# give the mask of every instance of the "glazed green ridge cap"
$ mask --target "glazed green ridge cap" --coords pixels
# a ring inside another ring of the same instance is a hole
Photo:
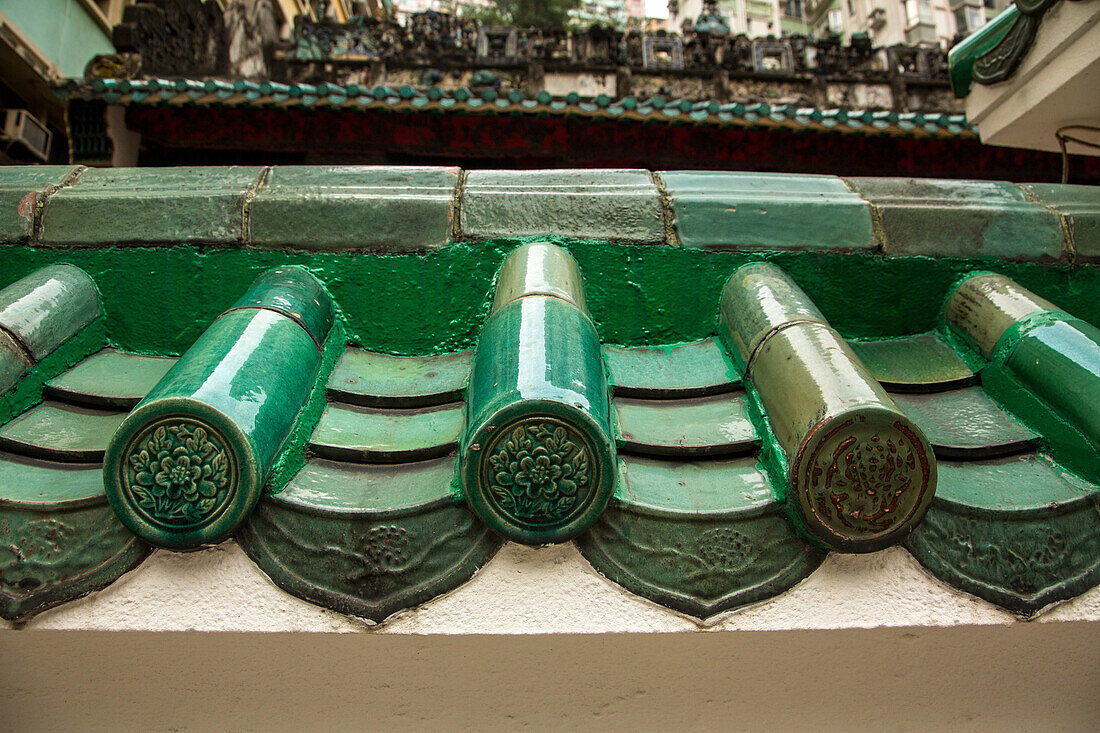
[[[1075,322],[1088,323],[1060,309],[1045,309],[1030,314],[1010,325],[998,340],[995,346],[991,360],[1006,364],[1019,342],[1029,334],[1038,328],[1058,322]]]
[[[304,328],[320,349],[334,323],[335,313],[332,298],[322,282],[304,267],[299,265],[271,268],[259,276],[229,310],[245,308],[263,308],[279,312],[295,321]]]
[[[960,98],[968,96],[973,83],[973,67],[978,58],[991,50],[1006,36],[1020,14],[1015,5],[1010,5],[984,26],[970,35],[949,51],[948,57],[950,81],[955,96]]]
[[[294,476],[306,465],[306,447],[326,405],[325,389],[329,378],[336,364],[346,347],[346,330],[342,319],[338,319],[333,326],[325,343],[316,379],[308,397],[291,430],[274,460],[264,490],[266,495],[276,495],[284,490]]]
[[[717,252],[677,247],[643,247],[554,236],[537,236],[461,242],[430,253],[394,254],[217,248],[188,245],[168,247],[112,247],[63,251],[64,261],[86,270],[100,287],[110,344],[128,352],[155,355],[178,355],[265,270],[278,265],[302,265],[324,282],[346,324],[348,340],[378,352],[405,355],[433,355],[471,349],[490,308],[492,280],[505,256],[518,245],[545,240],[567,248],[586,274],[586,305],[605,343],[645,346],[691,341],[716,335],[719,295],[732,270],[747,262],[770,261],[782,267],[807,293],[836,329],[849,338],[906,335],[940,328],[941,299],[958,280],[978,270],[994,269],[1034,292],[1056,300],[1064,309],[1100,323],[1100,266],[991,261],[987,258],[882,257],[867,253],[824,253],[800,251]],[[58,260],[58,249],[29,245],[3,246],[6,278],[14,279]],[[853,308],[850,283],[875,283],[860,292],[861,308]],[[923,282],[930,297],[895,297],[912,290],[912,282]],[[155,303],[157,308],[135,308],[134,303]],[[614,273],[615,277],[595,277],[594,273]]]

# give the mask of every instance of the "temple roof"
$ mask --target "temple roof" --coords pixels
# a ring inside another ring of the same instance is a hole
[[[865,552],[898,542],[942,582],[1027,617],[1100,582],[1097,383],[1100,198],[1088,187],[961,181],[634,170],[505,172],[430,168],[311,167],[91,169],[78,167],[0,169],[0,233],[6,266],[0,293],[0,543],[0,599],[5,618],[22,618],[107,585],[159,547],[183,549],[232,537],[283,590],[334,610],[379,621],[459,585],[492,559],[505,537],[538,545],[546,532],[523,523],[545,508],[501,487],[535,486],[563,507],[609,471],[614,489],[569,537],[608,582],[700,619],[774,596],[809,576],[830,552]],[[809,409],[811,425],[888,414],[907,439],[862,435],[836,448],[833,469],[848,459],[848,486],[863,468],[851,445],[910,456],[895,469],[932,487],[903,528],[883,534],[891,513],[840,515],[840,538],[820,534],[813,508],[798,508],[800,466],[821,436],[797,417]],[[475,493],[471,457],[490,444],[494,470],[484,477],[501,503],[488,516]],[[543,397],[498,391],[511,368],[548,380]],[[218,534],[202,534],[206,523],[235,515],[252,471],[258,500]],[[503,410],[536,409],[537,422],[510,423]],[[573,394],[565,407],[545,407],[557,389]]]

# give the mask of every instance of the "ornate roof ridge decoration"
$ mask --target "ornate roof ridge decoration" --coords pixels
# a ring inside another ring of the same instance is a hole
[[[985,86],[1004,81],[1012,77],[1030,49],[1046,12],[1061,0],[1016,0],[1015,4],[1007,8],[984,27],[972,34],[952,49],[949,54],[950,79],[956,96],[967,97],[974,81]],[[1075,2],[1084,0],[1069,0]]]
[[[449,91],[433,86],[424,90],[409,86],[395,87],[328,84],[288,84],[242,80],[168,78],[136,79],[101,78],[90,81],[68,80],[56,92],[71,100],[99,100],[123,106],[192,106],[238,108],[297,108],[410,113],[425,112],[470,115],[516,115],[576,117],[612,121],[619,120],[681,125],[753,128],[895,137],[977,139],[977,128],[966,121],[965,114],[803,107],[791,104],[745,103],[669,99],[661,95],[613,99],[606,94],[584,99],[576,91],[559,97],[543,91],[531,98],[518,89],[504,94],[490,87],[475,91],[464,87]]]
[[[182,551],[236,537],[251,559],[282,588],[315,604],[377,621],[460,586],[491,559],[504,539],[533,544],[572,541],[607,579],[667,607],[702,618],[778,595],[812,573],[829,552],[868,552],[900,544],[941,581],[1028,618],[1100,584],[1100,329],[1066,311],[1096,320],[1100,201],[1088,186],[1021,187],[981,182],[646,171],[460,171],[445,168],[331,167],[90,170],[63,168],[0,171],[0,238],[17,279],[0,295],[0,528],[0,616],[17,620],[104,586],[141,562],[153,545]],[[137,237],[119,232],[118,207],[142,215]],[[929,229],[957,238],[949,251],[930,251]],[[362,245],[383,224],[392,228],[380,253]]]

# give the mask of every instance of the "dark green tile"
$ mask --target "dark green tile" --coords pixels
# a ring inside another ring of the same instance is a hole
[[[457,446],[457,440],[463,424],[464,406],[461,402],[437,407],[401,410],[331,404],[326,407],[310,441],[310,449],[317,455],[328,458],[358,462],[381,462],[392,463],[430,459],[453,452]]]
[[[106,502],[102,477],[102,466],[98,463],[64,463],[44,460],[8,453],[0,453],[0,506],[16,506],[29,509],[42,509],[64,505],[69,507]]]
[[[179,167],[175,168],[119,168],[91,169],[82,174],[75,184],[60,191],[49,200],[43,213],[41,241],[48,244],[85,245],[203,243],[235,243],[243,240],[242,210],[245,194],[256,182],[262,169],[258,167]]]
[[[1067,218],[1071,230],[1077,258],[1086,261],[1095,261],[1100,259],[1100,187],[1094,186],[1033,183],[1022,186],[1043,204],[1054,209]]]
[[[257,246],[317,250],[363,249],[398,252],[437,249],[446,245],[450,240],[455,192],[459,179],[459,169],[436,167],[303,166],[272,168],[266,184],[253,199],[250,217],[250,241]]]
[[[136,405],[153,387],[175,363],[177,359],[170,357],[159,357],[126,353],[113,348],[108,348],[92,355],[75,366],[47,383],[46,393],[57,399],[96,407],[129,409]]]
[[[889,178],[853,178],[850,182],[878,211],[884,237],[884,252],[898,256],[997,257],[1013,260],[1056,260],[1063,255],[1063,238],[1057,215],[1028,199],[1020,188],[1008,182]]]
[[[0,395],[12,387],[33,364],[25,350],[4,331],[0,328]]]
[[[680,400],[643,400],[628,398],[614,398],[614,404],[620,435],[619,444],[622,450],[646,455],[667,456],[735,455],[753,452],[759,445],[760,441],[755,429],[748,419],[745,394],[738,393]]]
[[[77,462],[91,462],[102,461],[106,446],[127,414],[123,412],[103,411],[52,402],[43,402],[0,427],[0,449],[22,455],[50,460]]]
[[[604,351],[608,364],[614,392],[617,396],[649,398],[678,398],[704,396],[732,391],[740,386],[740,377],[729,362],[722,347],[712,338],[692,343],[662,347],[635,347],[605,346]]]
[[[876,248],[870,206],[856,194],[852,193],[839,177],[765,173],[683,171],[660,173],[665,188],[671,197],[677,232],[683,246],[713,249],[782,249],[797,248],[867,250]]]
[[[463,237],[479,238],[536,236],[545,234],[633,243],[659,244],[664,242],[663,212],[659,192],[646,170],[546,170],[542,171],[471,171],[468,175],[460,204],[461,230]]]
[[[908,337],[861,341],[849,341],[849,345],[870,372],[887,390],[899,392],[927,392],[958,388],[976,384],[977,376],[953,349],[948,346],[937,333],[927,333]]]
[[[620,458],[620,486],[618,499],[635,507],[662,513],[697,516],[702,514],[723,513],[754,508],[761,509],[775,502],[770,486],[758,469],[756,456],[690,462],[634,456]]]
[[[939,475],[936,502],[953,504],[989,512],[1023,512],[1032,514],[1053,513],[1062,505],[1086,500],[1089,496],[1096,496],[1096,487],[1060,468],[1049,459],[1034,453],[989,460],[960,462],[944,460],[938,463]]]
[[[59,264],[41,268],[4,288],[0,293],[0,325],[19,340],[35,360],[40,360],[101,314],[98,292],[95,283],[83,270],[71,265]]]
[[[469,374],[473,352],[469,351],[432,357],[408,357],[387,355],[352,347],[346,350],[339,360],[327,384],[327,392],[330,400],[376,407],[419,407],[453,402],[461,399]]]
[[[31,237],[36,201],[41,199],[47,186],[61,184],[76,167],[66,165],[62,166],[0,166],[0,243],[17,243],[25,241]]]
[[[893,394],[894,398],[903,412],[921,428],[932,445],[937,458],[948,459],[983,458],[1010,454],[1032,449],[1040,437],[992,401],[979,386],[933,394]]]

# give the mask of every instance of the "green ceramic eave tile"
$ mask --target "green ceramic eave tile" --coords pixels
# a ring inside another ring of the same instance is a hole
[[[16,338],[34,360],[40,361],[101,314],[99,296],[95,283],[83,270],[69,264],[56,264],[41,268],[0,290],[0,327]]]
[[[646,170],[546,170],[542,171],[472,171],[468,174],[460,208],[462,235],[475,238],[516,237],[548,234],[634,243],[658,244],[664,241],[663,215],[659,192]]]
[[[455,450],[463,422],[464,406],[461,402],[437,407],[400,410],[379,409],[348,405],[331,404],[326,407],[310,441],[310,450],[320,456],[344,461],[395,463],[428,459],[445,455]]]
[[[776,510],[775,500],[768,481],[759,470],[755,456],[686,462],[637,456],[624,456],[619,459],[619,489],[616,499],[617,503],[628,504],[636,511],[671,517],[757,513]]]
[[[160,357],[126,353],[113,348],[107,348],[89,357],[62,374],[46,383],[45,390],[48,395],[58,399],[94,407],[128,409],[134,407],[160,380],[177,360],[171,357]]]
[[[967,463],[940,462],[940,481],[936,497],[926,517],[907,539],[906,545],[917,560],[942,581],[1021,615],[1033,616],[1051,603],[1074,597],[1100,583],[1100,491],[1058,468],[1045,457],[1032,454],[1002,460]]]
[[[452,455],[428,460],[397,464],[356,464],[312,458],[290,481],[284,490],[264,500],[307,512],[398,514],[453,503],[451,489],[456,460]]]
[[[106,503],[102,477],[102,466],[98,463],[65,463],[42,460],[14,454],[0,452],[0,507],[9,507],[38,510],[79,507]]]
[[[848,182],[877,209],[882,228],[884,253],[897,256],[992,257],[1027,261],[1060,259],[1063,252],[1063,238],[1058,216],[1043,206],[1028,200],[1021,188],[1007,182],[888,178],[851,178]]]
[[[102,461],[106,446],[127,414],[123,412],[104,411],[47,401],[37,405],[0,428],[0,449],[27,456],[51,460],[75,462],[89,462]]]
[[[973,459],[1007,455],[1033,449],[1040,437],[992,401],[979,386],[932,394],[893,394],[894,399],[905,414],[923,430],[939,459]]]
[[[615,398],[613,402],[618,423],[620,448],[625,451],[648,455],[665,456],[713,456],[752,453],[760,444],[760,439],[747,414],[747,401],[743,392],[680,400],[642,400],[627,398]]]
[[[48,201],[42,217],[41,241],[46,244],[91,245],[187,243],[234,243],[243,240],[242,209],[245,195],[259,180],[261,167],[120,168],[91,169],[82,174],[74,185],[61,190]]]
[[[752,458],[691,463],[624,457],[621,461],[622,484],[619,495],[590,530],[576,540],[584,556],[602,575],[632,592],[683,613],[702,618],[777,595],[803,580],[819,565],[826,555],[799,538],[783,515]]]
[[[1040,203],[1055,210],[1064,217],[1071,233],[1075,256],[1078,260],[1095,261],[1100,259],[1100,187],[1092,186],[1032,183],[1021,186],[1037,198]]]
[[[671,199],[678,234],[684,246],[714,249],[775,248],[848,249],[870,250],[876,248],[870,206],[856,194],[852,193],[840,178],[828,176],[725,172],[683,172],[660,173]]]
[[[73,172],[80,170],[80,166],[61,165],[63,166],[0,166],[0,242],[17,243],[25,241],[31,237],[36,205],[45,199],[45,192],[48,187],[61,185]]]
[[[1007,34],[1020,14],[1015,5],[1011,5],[991,19],[981,28],[972,33],[951,49],[948,56],[949,74],[953,92],[958,97],[967,97],[973,82],[973,68],[976,60],[993,49]]]
[[[958,354],[934,332],[899,338],[859,341],[849,341],[849,345],[875,378],[888,390],[898,392],[923,392],[940,391],[974,385],[978,380],[977,374],[971,370]]]
[[[652,398],[676,398],[697,397],[732,391],[740,387],[740,378],[726,357],[725,352],[714,339],[705,339],[697,342],[665,347],[637,347],[603,346],[615,395],[627,397]]]
[[[250,220],[251,242],[259,246],[301,248],[315,250],[366,249],[393,251],[419,251],[444,247],[450,240],[453,202],[460,169],[437,167],[303,166],[273,168],[265,185],[252,201]]]
[[[340,358],[328,381],[327,394],[330,400],[375,407],[420,407],[447,403],[460,400],[468,378],[473,354],[469,351],[430,357],[413,357],[395,356],[349,347]]]
[[[9,335],[0,328],[0,395],[6,392],[34,365],[29,356],[23,348]]]

